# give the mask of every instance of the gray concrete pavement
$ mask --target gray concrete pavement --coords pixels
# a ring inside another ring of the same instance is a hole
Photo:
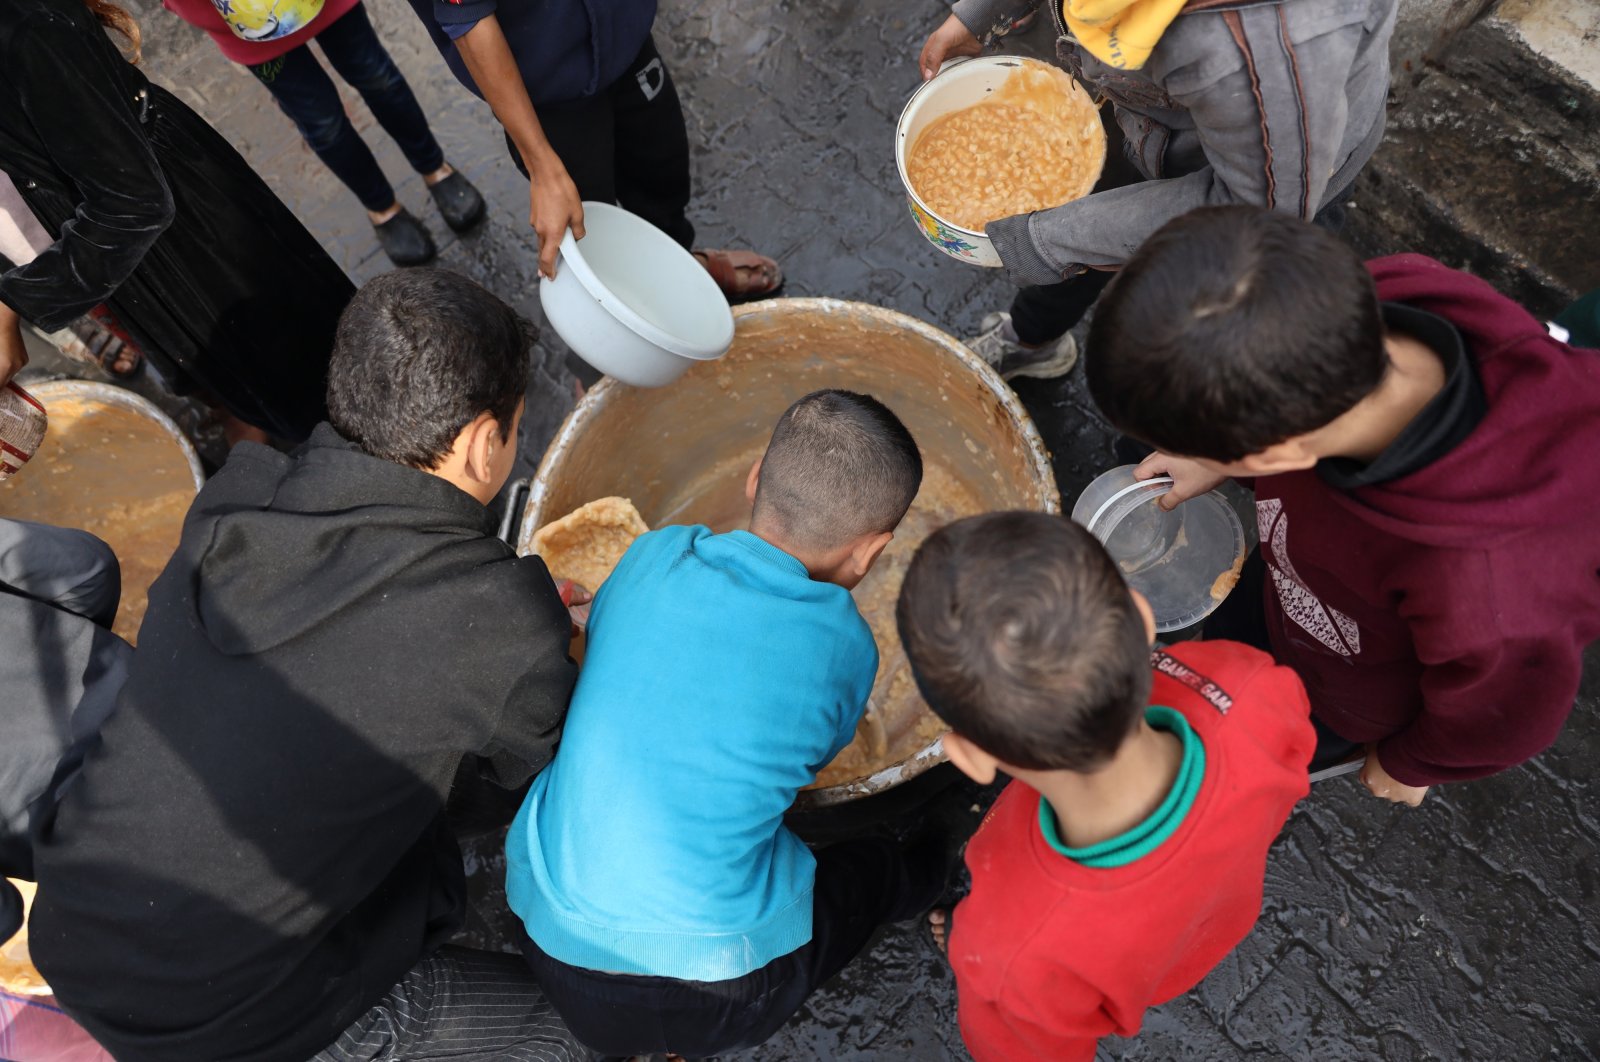
[[[1436,791],[1416,811],[1379,803],[1348,779],[1324,784],[1296,811],[1270,862],[1264,917],[1244,945],[1193,992],[1151,1012],[1139,1039],[1106,1041],[1102,1057],[1128,1059],[1574,1059],[1600,1056],[1600,856],[1600,798],[1593,780],[1600,744],[1600,657],[1593,653],[1578,709],[1556,748],[1532,764],[1493,779]],[[665,0],[656,32],[688,112],[697,190],[693,214],[705,245],[750,246],[783,259],[791,294],[825,294],[889,305],[961,334],[1010,296],[1002,277],[945,259],[923,244],[902,206],[891,151],[895,115],[917,81],[915,52],[944,9],[876,0]],[[442,248],[441,263],[473,276],[537,319],[533,236],[526,223],[526,187],[509,161],[488,108],[456,86],[402,0],[368,0],[371,15],[421,98],[452,161],[478,183],[492,203],[486,227],[459,239],[443,226],[417,179],[351,92],[349,109],[413,212],[424,219]],[[357,201],[325,171],[248,73],[222,59],[211,43],[148,0],[140,0],[151,76],[177,91],[234,142],[358,280],[388,269]],[[768,1045],[740,1059],[961,1060],[952,978],[924,933],[915,927],[894,929]],[[1052,448],[1064,496],[1115,461],[1077,375],[1062,381],[1021,383],[1019,390]],[[522,467],[529,470],[572,400],[572,380],[557,342],[547,341],[532,379]],[[470,935],[477,943],[503,942],[510,923],[496,904],[500,861],[492,841],[468,846],[480,902]],[[1386,252],[1379,234],[1363,250]]]

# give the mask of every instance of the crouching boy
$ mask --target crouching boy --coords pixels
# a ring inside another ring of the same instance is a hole
[[[43,829],[35,853],[40,887],[30,924],[32,954],[62,1003],[118,1060],[295,1062],[395,1058],[576,1060],[582,1056],[518,959],[448,945],[466,910],[464,866],[444,809],[457,777],[518,787],[550,759],[574,679],[568,616],[541,560],[518,557],[494,536],[486,505],[509,475],[527,378],[530,337],[512,309],[469,280],[441,270],[383,275],[363,286],[342,315],[330,364],[329,418],[293,456],[245,442],[195,498],[173,559],[151,588],[138,651],[100,746],[64,791],[54,824]]]
[[[823,390],[800,399],[780,418],[764,456],[749,473],[750,529],[714,534],[704,526],[670,526],[639,537],[596,593],[589,621],[587,654],[558,756],[531,789],[507,839],[507,900],[526,926],[525,955],[557,1010],[584,1044],[606,1055],[717,1055],[762,1043],[798,1010],[811,991],[846,965],[882,922],[915,917],[935,901],[946,878],[942,858],[877,840],[848,842],[812,854],[782,821],[797,792],[852,739],[879,667],[876,645],[849,592],[872,568],[918,491],[923,467],[913,438],[892,412],[869,396]]]
[[[1267,649],[1302,677],[1324,736],[1318,764],[1367,748],[1362,779],[1378,797],[1416,805],[1430,785],[1483,777],[1528,760],[1553,742],[1574,705],[1585,647],[1600,635],[1600,463],[1600,352],[1571,347],[1483,281],[1412,253],[1363,263],[1346,244],[1300,220],[1252,208],[1219,206],[1170,222],[1138,250],[1109,290],[1091,328],[1087,377],[1096,402],[1118,428],[1162,451],[1144,462],[1141,474],[1174,476],[1169,508],[1235,475],[1252,481],[1261,545],[1235,591],[1207,627]]]
[[[1308,786],[1305,768],[1315,742],[1304,691],[1294,675],[1257,650],[1227,642],[1189,642],[1151,653],[1154,623],[1145,600],[1126,586],[1111,559],[1087,532],[1059,516],[1016,512],[963,518],[928,538],[910,565],[898,603],[899,630],[922,696],[953,731],[944,738],[950,762],[982,784],[1004,771],[1013,777],[966,849],[973,890],[955,909],[947,950],[957,980],[959,1027],[977,1062],[1092,1060],[1099,1036],[1136,1034],[1145,1009],[1191,989],[1248,934],[1259,914],[1267,850]]]

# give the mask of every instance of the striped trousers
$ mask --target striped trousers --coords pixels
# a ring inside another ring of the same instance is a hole
[[[447,945],[421,962],[333,1044],[315,1056],[312,1062],[419,1062],[445,1058],[455,1062],[590,1062],[595,1056],[575,1040],[542,992],[521,957]]]

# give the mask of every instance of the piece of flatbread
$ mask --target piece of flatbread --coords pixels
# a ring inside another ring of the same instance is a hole
[[[633,541],[650,529],[629,498],[613,497],[597,499],[540,528],[533,537],[532,553],[543,558],[554,579],[570,579],[591,592],[599,589]]]
[[[0,943],[0,989],[19,995],[49,995],[49,987],[32,963],[28,947],[26,920],[22,929],[8,940]],[[9,879],[5,879],[22,894],[25,920],[36,890],[33,883]]]

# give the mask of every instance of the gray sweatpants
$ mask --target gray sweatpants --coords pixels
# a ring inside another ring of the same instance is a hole
[[[521,957],[447,945],[421,962],[331,1046],[315,1056],[312,1062],[419,1062],[448,1059],[452,1062],[588,1062],[595,1056],[576,1041],[547,1000]]]

